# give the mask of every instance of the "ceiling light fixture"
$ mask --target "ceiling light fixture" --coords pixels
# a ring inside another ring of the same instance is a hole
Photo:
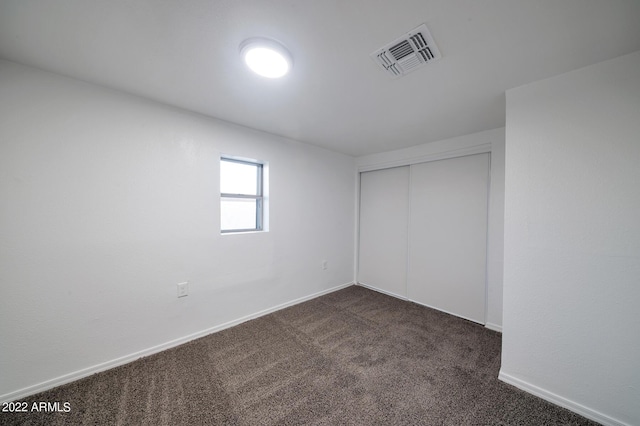
[[[256,73],[264,77],[271,78],[278,78],[282,77],[288,73],[292,67],[293,63],[291,55],[285,47],[275,40],[264,38],[250,38],[241,43],[240,48],[241,55],[247,66]]]

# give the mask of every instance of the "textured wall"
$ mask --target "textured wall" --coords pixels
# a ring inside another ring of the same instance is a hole
[[[0,62],[0,279],[3,293],[0,299],[0,396],[7,396],[23,389],[111,362],[293,300],[353,281],[355,202],[355,165],[351,157],[229,124],[7,62]],[[242,235],[219,235],[219,157],[221,153],[269,161],[270,174],[270,232]],[[176,283],[189,281],[190,296],[177,299]],[[321,270],[322,260],[328,260],[328,270]]]
[[[501,375],[503,379],[608,424],[640,424],[640,308],[640,116],[640,51],[512,90],[507,93],[503,357]]]

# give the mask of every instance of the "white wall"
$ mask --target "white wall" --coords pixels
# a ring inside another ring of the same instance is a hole
[[[504,213],[505,157],[505,129],[501,128],[491,139],[491,160],[488,226],[487,255],[487,327],[498,331],[502,331],[503,301],[503,267],[504,245]]]
[[[487,250],[487,294],[486,327],[499,331],[502,329],[502,276],[504,193],[504,128],[499,128],[435,142],[419,145],[409,148],[364,156],[356,158],[356,163],[359,171],[367,171],[387,168],[486,152],[491,152],[491,160]],[[407,294],[399,294],[405,298]]]
[[[514,89],[507,93],[504,287],[504,325],[501,379],[607,424],[640,425],[640,214],[640,51],[632,54]]]
[[[352,282],[354,265],[355,169],[353,158],[212,119],[0,60],[0,280],[3,289],[0,299],[0,400],[15,398],[158,350],[256,313]],[[270,173],[270,232],[221,236],[219,230],[219,155],[223,153],[269,161]],[[178,300],[175,284],[189,280],[190,296]],[[328,270],[321,270],[321,262],[327,259]]]

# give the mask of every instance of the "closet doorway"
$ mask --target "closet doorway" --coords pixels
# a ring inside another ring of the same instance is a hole
[[[486,267],[488,199],[490,155],[485,153],[361,173],[360,186],[360,228],[358,281],[364,285],[483,324],[486,322]]]

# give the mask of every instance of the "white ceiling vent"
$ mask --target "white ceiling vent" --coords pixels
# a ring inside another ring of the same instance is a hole
[[[394,77],[402,76],[426,64],[441,58],[441,55],[426,25],[423,24],[385,46],[377,50],[370,55],[374,61],[380,65],[387,73]]]

